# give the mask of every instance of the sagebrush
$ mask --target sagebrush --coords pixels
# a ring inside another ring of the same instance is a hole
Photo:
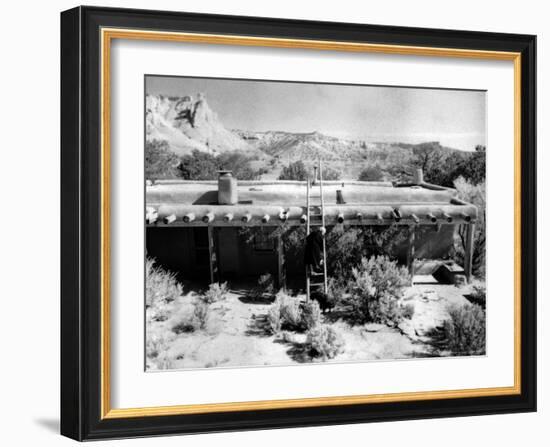
[[[209,305],[224,300],[227,296],[228,291],[227,282],[219,284],[220,283],[214,283],[210,284],[208,289],[200,297],[200,299]]]
[[[311,300],[308,302],[301,304],[299,299],[290,296],[282,290],[276,296],[275,300],[268,310],[267,317],[268,326],[272,333],[277,334],[282,330],[299,332],[307,330],[321,324],[321,310],[318,302]]]
[[[178,282],[174,274],[157,265],[154,259],[147,257],[146,262],[145,300],[148,318],[155,320],[163,320],[167,318],[167,305],[179,297],[182,293],[182,287]]]
[[[318,357],[323,360],[332,359],[344,351],[345,341],[339,332],[334,328],[325,324],[319,324],[307,332],[306,344],[309,348],[310,354],[314,357]]]
[[[315,327],[321,323],[321,309],[318,301],[311,300],[303,304],[302,308],[302,312],[301,325],[305,330],[309,330]]]
[[[403,316],[403,309],[399,302],[405,287],[410,284],[410,276],[406,268],[398,265],[396,261],[392,261],[386,256],[372,256],[370,259],[362,258],[361,263],[352,269],[353,280],[350,286],[350,294],[347,300],[351,311],[351,317],[359,323],[371,322],[389,324],[397,324]]]
[[[473,304],[469,304],[459,307],[451,307],[448,311],[450,318],[443,323],[443,331],[447,347],[454,355],[480,355],[485,353],[486,341],[486,317],[485,312],[480,305]]]

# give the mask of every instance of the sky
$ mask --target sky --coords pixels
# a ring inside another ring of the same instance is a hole
[[[486,145],[486,92],[475,91],[356,85],[283,82],[154,76],[146,76],[146,93],[173,96],[196,96],[199,92],[204,93],[211,108],[218,116],[226,128],[253,131],[278,130],[292,132],[310,132],[317,131],[327,135],[357,140],[415,143],[430,141],[438,141],[443,145],[471,152],[477,144]]]

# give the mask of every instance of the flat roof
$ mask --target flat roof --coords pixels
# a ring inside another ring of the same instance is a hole
[[[448,204],[452,198],[456,196],[457,192],[451,188],[435,187],[439,189],[431,189],[421,186],[410,186],[396,187],[390,182],[332,181],[323,181],[323,194],[325,206],[337,205],[336,192],[340,191],[344,200],[348,204],[393,204],[397,205],[412,204]],[[146,188],[146,203],[151,206],[166,204],[210,205],[217,205],[218,195],[218,186],[217,181],[158,181]],[[237,186],[239,205],[268,205],[301,206],[305,205],[307,192],[306,182],[290,181],[239,181]],[[311,196],[319,196],[320,189],[317,185],[312,186]]]
[[[238,203],[233,205],[218,205],[218,181],[202,181],[164,180],[146,186],[146,223],[150,225],[194,226],[270,226],[283,224],[300,225],[305,224],[307,212],[307,182],[289,181],[238,181]],[[325,225],[345,224],[349,225],[430,224],[471,223],[477,218],[477,208],[473,205],[457,200],[457,190],[428,184],[414,185],[394,185],[388,182],[324,181],[323,188]],[[319,188],[316,184],[311,191],[311,207],[318,208],[312,212],[318,216],[310,218],[312,225],[321,224]],[[337,203],[337,191],[341,192],[344,203]]]

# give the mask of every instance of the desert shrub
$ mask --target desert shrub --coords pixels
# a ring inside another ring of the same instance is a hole
[[[257,280],[257,285],[254,291],[254,297],[259,298],[266,296],[266,295],[270,297],[274,295],[275,290],[275,286],[273,276],[269,273],[265,273],[259,277],[258,282]]]
[[[449,309],[450,319],[446,320],[443,325],[443,331],[448,349],[455,355],[479,355],[485,353],[486,321],[485,311],[479,306],[475,304],[469,304],[461,307],[453,307]]]
[[[383,180],[383,173],[379,165],[373,165],[375,166],[370,166],[362,170],[359,175],[358,180],[363,181],[379,181]]]
[[[188,180],[212,180],[217,179],[218,175],[217,171],[220,169],[218,161],[214,155],[194,149],[191,154],[181,157],[181,161],[178,167],[178,176]]]
[[[314,308],[315,304],[310,304],[306,312],[308,312],[307,319],[307,324],[304,320],[304,313],[302,308],[298,299],[290,296],[282,290],[276,296],[275,300],[268,310],[267,317],[268,325],[272,333],[277,334],[282,330],[293,331],[301,331],[305,329],[306,325],[310,324],[314,324],[314,320],[318,317],[320,321],[320,310],[316,302],[317,309]],[[316,310],[319,315],[316,315]]]
[[[351,308],[352,317],[361,323],[372,322],[391,324],[397,323],[401,317],[402,311],[399,301],[404,287],[410,283],[410,277],[406,268],[398,266],[396,262],[385,256],[374,256],[368,259],[363,257],[359,266],[352,269],[353,280],[351,284],[351,293],[347,301]]]
[[[278,292],[276,299],[280,301],[280,314],[282,322],[282,327],[289,330],[301,330],[302,326],[302,313],[299,300],[290,296],[283,292]]]
[[[221,284],[215,283],[210,284],[208,290],[204,294],[199,297],[202,301],[209,305],[223,300],[226,298],[228,291],[227,282]]]
[[[322,170],[322,179],[325,180],[338,180],[342,179],[342,173],[339,169],[327,166],[324,166]],[[311,176],[313,179],[313,172]]]
[[[281,308],[280,301],[276,300],[270,307],[267,314],[267,323],[270,330],[273,334],[277,334],[282,330]]]
[[[177,172],[178,176],[188,180],[213,180],[218,179],[218,170],[228,170],[232,171],[235,178],[242,180],[254,180],[259,178],[260,173],[252,168],[251,163],[254,159],[241,152],[235,151],[223,153],[217,156],[197,150],[193,150],[191,154],[181,157]]]
[[[320,324],[311,329],[307,334],[306,343],[309,346],[310,354],[315,357],[319,357],[323,360],[331,359],[340,353],[343,352],[345,343],[343,338],[333,327],[324,324]]]
[[[346,289],[345,285],[341,282],[332,277],[329,277],[327,283],[327,301],[329,306],[333,307],[343,302],[344,296]]]
[[[155,260],[148,257],[146,259],[146,291],[145,296],[146,308],[148,312],[148,317],[154,320],[165,320],[167,317],[167,305],[182,294],[182,287],[177,281],[174,274],[155,265]]]
[[[203,299],[199,298],[194,302],[193,316],[196,322],[196,327],[199,329],[204,329],[206,328],[210,312],[210,304]]]
[[[175,339],[175,335],[172,333],[165,333],[163,334],[149,334],[146,339],[146,357],[147,369],[168,369],[172,367],[172,360],[168,353],[170,343]]]
[[[315,327],[321,323],[321,310],[320,306],[318,302],[313,300],[304,303],[302,308],[301,325],[305,330],[309,330]]]
[[[371,227],[334,227],[328,232],[326,237],[327,243],[327,273],[341,284],[345,284],[354,279],[349,265],[356,265],[360,263],[362,258],[375,255],[385,255],[393,257],[399,244],[408,237],[408,229],[394,225],[389,226]]]
[[[145,148],[145,178],[153,180],[158,179],[166,179],[177,178],[179,174],[179,170],[178,168],[180,161],[178,157],[171,151],[167,142],[158,140],[154,140],[150,141],[146,141]]]
[[[308,176],[308,172],[306,167],[302,161],[298,159],[298,161],[291,163],[287,166],[283,167],[279,176],[278,180],[292,180],[305,181]]]

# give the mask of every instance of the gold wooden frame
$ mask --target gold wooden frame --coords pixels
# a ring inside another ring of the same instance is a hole
[[[101,201],[101,362],[101,419],[194,414],[218,412],[245,411],[359,404],[457,398],[514,395],[521,393],[521,184],[521,53],[508,52],[426,47],[275,38],[151,31],[111,28],[102,28],[101,34]],[[111,408],[110,363],[110,152],[110,52],[112,39],[160,41],[302,49],[426,56],[499,60],[513,61],[514,65],[514,385],[507,387],[483,388],[436,391],[344,396],[333,396],[313,398],[273,400],[133,408]]]

